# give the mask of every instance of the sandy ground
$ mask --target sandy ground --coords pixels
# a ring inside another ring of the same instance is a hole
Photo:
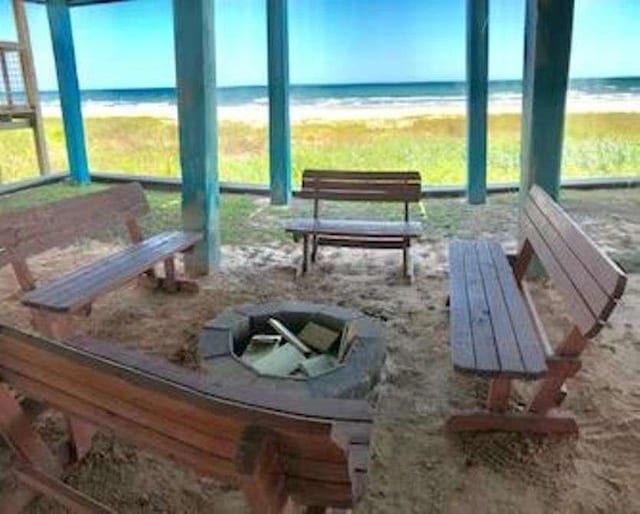
[[[449,117],[465,115],[467,107],[464,97],[455,97],[451,99],[438,98],[417,100],[413,98],[388,99],[388,101],[375,105],[364,103],[331,100],[315,103],[292,103],[290,116],[293,123],[320,121],[387,120],[419,116]],[[84,101],[83,106],[84,116],[93,118],[114,117],[153,117],[177,120],[177,108],[174,102],[142,102],[137,104],[125,102]],[[567,100],[567,113],[640,113],[640,101],[619,95],[601,96],[586,95],[576,91],[570,91]],[[266,98],[262,101],[233,106],[223,105],[218,106],[218,117],[220,121],[231,121],[248,123],[254,125],[265,125],[268,120],[268,103]],[[522,99],[520,95],[508,95],[504,98],[491,98],[488,107],[490,114],[520,114],[522,110]],[[59,104],[51,102],[43,105],[43,116],[61,118],[61,112]]]
[[[563,408],[575,414],[581,427],[580,439],[560,438],[529,439],[510,434],[450,436],[442,428],[450,410],[482,405],[488,383],[454,374],[450,363],[448,340],[446,241],[428,236],[413,252],[418,275],[413,286],[404,286],[398,279],[400,253],[374,252],[324,249],[317,267],[306,278],[294,279],[294,258],[300,249],[292,245],[224,247],[224,269],[201,281],[201,291],[196,295],[167,295],[129,287],[109,295],[95,305],[93,317],[81,327],[84,332],[194,367],[195,338],[202,323],[227,307],[239,303],[295,298],[354,307],[385,322],[388,338],[388,354],[381,382],[375,391],[376,413],[369,488],[355,512],[389,513],[640,513],[640,274],[631,275],[625,298],[600,336],[590,343],[584,354],[583,369],[568,385],[570,391]],[[190,512],[227,513],[247,512],[241,495],[107,435],[100,435],[87,459],[69,479],[70,483],[121,512]],[[51,251],[32,261],[36,275],[47,277],[110,251],[114,245],[87,241],[68,249]],[[633,217],[613,222],[582,213],[582,219],[596,239],[610,249],[640,247],[640,224]],[[1,320],[27,328],[26,311],[18,303],[17,285],[8,269],[0,270]],[[544,282],[536,288],[553,335],[561,335],[566,325],[559,297]],[[513,247],[516,229],[512,221],[475,220],[467,233],[490,235]],[[63,512],[50,501],[40,500],[31,512]],[[7,470],[10,453],[0,448],[0,469]],[[55,431],[59,419],[47,418],[43,430]]]

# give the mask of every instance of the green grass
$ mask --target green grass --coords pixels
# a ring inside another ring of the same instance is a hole
[[[292,127],[294,180],[299,183],[302,168],[308,167],[380,169],[415,169],[422,172],[425,185],[461,184],[465,182],[466,153],[465,120],[462,116],[422,116],[392,120],[326,121],[297,123]],[[87,118],[86,125],[91,170],[170,177],[179,177],[177,129],[174,121],[154,118],[113,118]],[[563,177],[640,176],[640,113],[597,113],[593,114],[568,114],[563,163]],[[243,183],[266,183],[268,179],[267,127],[225,121],[220,124],[220,175],[222,180]],[[489,123],[488,182],[512,182],[518,180],[520,124],[519,115],[491,115]],[[0,183],[31,177],[37,167],[30,131],[0,131]],[[62,170],[67,169],[61,120],[47,119],[45,125],[53,169]]]
[[[424,227],[423,242],[428,243],[447,241],[455,237],[484,237],[490,233],[508,239],[508,233],[515,237],[518,221],[518,194],[513,194],[490,195],[487,205],[471,206],[463,198],[428,199],[412,207],[411,218],[421,221]],[[640,195],[637,188],[628,190],[562,191],[562,205],[580,222],[585,219],[621,229],[608,232],[606,243],[612,250],[610,254],[630,272],[640,271],[640,254],[632,228],[640,224]],[[270,206],[268,199],[249,195],[222,194],[220,216],[221,238],[223,245],[259,245],[280,244],[291,239],[283,230],[282,223],[286,218],[311,215],[312,201],[297,200],[287,207]],[[68,182],[26,190],[0,199],[0,213],[33,207],[44,203],[66,199],[104,189],[105,185],[75,186]],[[147,235],[181,227],[180,206],[180,194],[147,190],[146,195],[151,208],[151,213],[142,219],[142,228]],[[376,219],[400,219],[404,211],[399,205],[362,202],[322,202],[322,215],[328,217]],[[109,241],[115,238],[127,238],[123,226],[116,229],[107,229],[95,236],[99,239]],[[626,228],[620,225],[620,220],[625,220]],[[591,222],[588,230],[593,230]]]
[[[269,207],[269,212],[259,218],[262,225],[258,226],[252,217],[266,200],[246,195],[223,195],[221,201],[221,236],[223,244],[245,244],[285,239],[285,235],[277,222],[282,208]],[[94,192],[107,188],[109,186],[99,185],[79,186],[68,183],[62,183],[31,189],[3,197],[0,203],[0,213],[24,209],[51,202],[59,201]],[[150,206],[150,213],[141,220],[143,232],[147,234],[154,234],[163,231],[181,228],[180,195],[176,193],[151,191],[146,191],[146,196]],[[116,238],[124,239],[127,235],[123,227],[106,229],[95,236],[99,239],[107,241]],[[273,220],[265,223],[265,219]]]

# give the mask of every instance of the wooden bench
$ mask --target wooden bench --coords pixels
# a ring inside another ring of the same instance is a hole
[[[453,431],[500,430],[546,433],[577,433],[578,427],[573,418],[552,411],[562,401],[565,381],[576,374],[581,366],[580,355],[588,340],[597,334],[613,311],[625,288],[626,275],[541,188],[533,186],[521,214],[521,247],[512,268],[499,243],[484,241],[453,241],[450,246],[450,286],[451,350],[454,369],[462,372],[491,378],[486,411],[457,414],[448,419],[448,427]],[[564,306],[571,319],[571,327],[564,338],[555,345],[550,342],[533,300],[529,285],[524,279],[534,256],[539,261],[564,300]],[[540,380],[536,391],[524,412],[508,413],[511,379]]]
[[[307,512],[326,512],[327,508],[350,509],[363,493],[367,471],[372,412],[367,402],[352,400],[302,399],[249,388],[228,389],[217,385],[215,378],[108,344],[85,339],[60,343],[0,325],[0,376],[19,396],[0,386],[0,432],[15,453],[14,474],[19,485],[0,497],[0,512],[15,513],[25,509],[39,493],[56,500],[73,512],[116,512],[63,483],[65,475],[90,449],[92,431],[77,431],[56,451],[45,444],[33,426],[36,411],[42,413],[45,405],[54,408],[75,419],[77,427],[94,425],[211,478],[241,488],[253,513],[288,513],[292,503],[308,507]]]
[[[303,248],[302,273],[306,273],[308,269],[309,253],[309,238],[312,244],[311,263],[316,261],[318,246],[326,246],[390,249],[403,249],[403,276],[410,280],[412,276],[412,267],[410,263],[410,248],[412,240],[418,238],[422,233],[421,222],[410,222],[409,203],[421,201],[421,178],[419,172],[365,172],[349,171],[305,170],[303,174],[303,181],[299,197],[313,200],[313,218],[294,219],[286,224],[285,230],[293,234],[295,239],[302,238]],[[320,215],[320,200],[382,202],[395,202],[404,203],[404,221],[398,222],[331,219],[323,219]]]
[[[33,327],[45,334],[60,338],[68,336],[73,326],[73,315],[89,315],[93,301],[137,277],[144,276],[144,283],[170,291],[188,287],[194,289],[195,283],[176,278],[174,256],[177,252],[189,252],[201,237],[197,234],[178,231],[164,233],[145,239],[136,219],[150,211],[142,187],[134,183],[71,199],[55,202],[25,210],[0,214],[0,267],[11,264],[23,292],[22,303],[31,309]],[[52,248],[66,246],[97,231],[119,223],[126,225],[132,244],[123,250],[79,268],[48,283],[37,286],[27,264],[27,258]],[[157,277],[154,268],[157,263],[164,263],[165,277]]]

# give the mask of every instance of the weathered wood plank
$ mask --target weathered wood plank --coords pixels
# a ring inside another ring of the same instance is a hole
[[[238,469],[234,462],[238,445],[247,426],[259,426],[277,438],[278,455],[282,465],[277,489],[286,497],[292,495],[310,505],[347,506],[353,503],[351,478],[346,450],[335,439],[335,421],[339,421],[346,444],[355,444],[363,424],[370,426],[370,412],[366,423],[354,422],[364,402],[300,400],[267,394],[248,396],[247,392],[216,387],[199,375],[149,358],[130,358],[137,355],[105,344],[98,349],[86,340],[82,349],[66,344],[52,342],[0,326],[0,371],[5,381],[28,396],[40,399],[70,415],[115,432],[134,443],[166,456],[199,472],[231,484],[238,482]],[[257,473],[270,484],[272,473]],[[220,398],[211,393],[216,389],[225,393]],[[355,415],[346,414],[345,408],[355,409]]]
[[[196,404],[231,413],[241,417],[248,414],[240,407],[252,405],[263,410],[262,422],[267,424],[270,418],[269,412],[275,415],[273,421],[291,414],[291,426],[298,427],[309,435],[323,433],[331,426],[324,427],[320,422],[325,419],[327,423],[342,421],[371,423],[373,413],[365,401],[318,399],[311,401],[285,397],[274,393],[262,392],[258,395],[251,389],[235,388],[231,390],[218,386],[211,377],[192,373],[176,365],[113,345],[101,343],[84,338],[75,345],[51,341],[35,336],[25,334],[6,326],[0,326],[0,353],[10,353],[20,346],[20,355],[46,363],[54,363],[59,368],[68,367],[72,375],[82,368],[87,372],[100,371],[107,388],[124,387],[123,379],[133,385],[143,386],[158,397],[165,397],[165,404],[171,398],[181,404],[180,399]],[[305,422],[304,417],[313,418],[310,423]],[[249,414],[247,421],[254,419]],[[288,423],[277,427],[284,428]]]
[[[548,246],[538,228],[535,227],[527,216],[523,215],[521,219],[521,225],[527,238],[531,242],[536,254],[544,264],[546,272],[553,277],[555,283],[563,294],[564,297],[568,302],[566,306],[577,324],[585,334],[591,334],[600,330],[598,319],[590,309],[572,282],[570,277],[554,257],[553,249]]]
[[[378,237],[382,238],[389,237],[405,237],[418,238],[422,233],[422,225],[418,222],[392,222],[376,221],[354,220],[331,220],[307,218],[293,219],[285,224],[285,230],[290,232],[299,233],[312,233],[320,235],[353,236],[357,236]]]
[[[450,336],[451,352],[454,368],[461,370],[471,370],[476,368],[476,363],[473,337],[471,331],[471,322],[466,280],[466,274],[464,258],[465,246],[462,241],[453,241],[449,247],[450,287],[450,295],[451,329]]]
[[[316,189],[314,190],[302,190],[298,193],[300,198],[309,199],[315,199],[341,201],[354,201],[377,202],[401,202],[414,201],[413,197],[409,198],[409,194],[402,191],[346,191],[334,189],[325,190],[323,189]]]
[[[456,370],[487,376],[532,379],[541,377],[546,371],[545,359],[539,338],[534,330],[533,323],[504,252],[498,243],[478,241],[454,241],[450,246],[450,292],[452,356]],[[485,360],[478,363],[478,356]]]
[[[156,263],[167,257],[191,247],[201,238],[196,234],[177,232],[158,235],[131,246],[119,253],[106,257],[61,277],[54,281],[44,285],[23,296],[22,303],[30,307],[46,309],[59,312],[73,312],[110,291],[117,289],[152,267]]]
[[[481,411],[457,414],[450,417],[447,423],[447,428],[453,432],[474,431],[505,431],[543,434],[578,434],[578,427],[574,418],[551,414],[541,415],[526,413],[494,413]]]
[[[401,180],[406,181],[421,181],[421,176],[419,172],[415,171],[395,171],[397,170],[381,171],[353,170],[345,171],[336,170],[306,169],[304,172],[304,177],[311,178],[315,178],[319,180],[326,179],[338,179],[351,180],[374,181],[378,180],[385,181]]]
[[[30,121],[34,134],[35,149],[41,175],[46,175],[51,172],[51,168],[47,148],[45,133],[43,124],[37,79],[35,71],[34,59],[31,44],[31,37],[24,2],[21,0],[12,0],[13,11],[16,24],[16,30],[19,42],[17,48],[20,52],[20,56],[23,70],[25,90],[27,101],[33,110],[33,115]]]
[[[551,251],[553,257],[565,272],[576,288],[580,298],[566,298],[569,303],[576,301],[584,302],[592,313],[599,318],[604,314],[608,314],[616,302],[600,285],[572,248],[573,240],[567,241],[552,223],[551,224],[546,216],[532,201],[525,206],[525,213],[532,225],[536,227],[542,238]],[[541,261],[544,266],[545,261]]]
[[[137,182],[74,198],[63,200],[24,210],[3,213],[0,217],[0,249],[7,248],[12,252],[0,252],[0,267],[9,263],[13,259],[23,259],[54,247],[61,247],[71,244],[80,238],[90,236],[98,230],[112,225],[129,217],[139,217],[150,211],[141,186]]]
[[[533,186],[530,192],[529,202],[536,205],[563,238],[567,242],[574,253],[600,285],[605,293],[614,298],[619,298],[624,291],[627,279],[625,274],[616,263],[597,246],[594,242],[572,218],[538,186]]]
[[[505,258],[504,262],[493,260],[491,253],[491,244],[486,241],[479,241],[474,245],[478,260],[490,312],[491,322],[494,334],[496,348],[500,363],[500,367],[503,372],[518,373],[526,371],[520,354],[516,332],[518,325],[529,320],[512,319],[509,309],[509,305],[519,300],[506,294],[501,285],[501,281],[513,280],[512,271]],[[538,342],[532,341],[533,345]]]
[[[470,309],[470,324],[474,347],[476,362],[475,366],[478,372],[502,372],[498,357],[488,302],[481,275],[478,261],[472,244],[467,244],[464,251],[465,279]]]
[[[494,263],[504,270],[498,276],[503,293],[506,299],[506,303],[515,332],[518,346],[524,367],[528,378],[540,378],[546,371],[545,357],[541,342],[535,329],[534,322],[527,308],[523,297],[513,275],[507,272],[510,267],[504,251],[499,245],[493,245],[489,247]]]

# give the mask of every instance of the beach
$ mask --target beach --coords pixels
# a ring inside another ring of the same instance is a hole
[[[290,106],[292,123],[302,123],[310,121],[332,121],[390,119],[421,116],[464,116],[466,112],[466,101],[463,94],[450,97],[428,98],[430,97],[402,98],[381,97],[360,101],[354,98],[334,99],[330,98],[315,102],[292,102]],[[83,103],[83,113],[85,117],[95,118],[116,117],[150,117],[177,120],[177,107],[174,101],[150,101],[138,102],[95,100],[88,100]],[[640,96],[634,92],[597,95],[592,95],[579,91],[570,91],[567,100],[567,113],[640,113]],[[219,121],[241,122],[259,125],[266,124],[268,120],[268,103],[266,97],[257,97],[253,101],[239,105],[220,105],[217,110]],[[522,95],[512,93],[492,95],[488,108],[489,114],[520,114],[522,110]],[[43,116],[57,118],[62,115],[58,101],[43,102]]]
[[[413,169],[421,172],[425,186],[462,185],[466,182],[466,96],[463,82],[448,83],[305,86],[292,86],[290,108],[293,181],[298,185],[304,168],[376,169]],[[180,174],[177,122],[176,91],[171,88],[160,89],[84,91],[82,104],[90,168],[96,172],[178,178]],[[568,96],[562,178],[640,177],[640,79],[590,79],[572,83]],[[218,167],[220,181],[253,184],[268,184],[268,98],[265,86],[221,88],[218,94]],[[521,85],[516,81],[490,83],[487,175],[488,183],[517,182],[520,172],[520,116],[522,109]],[[0,136],[0,184],[35,176],[37,168],[30,131],[4,131]],[[58,94],[42,93],[42,108],[52,169],[58,171],[68,169]]]

